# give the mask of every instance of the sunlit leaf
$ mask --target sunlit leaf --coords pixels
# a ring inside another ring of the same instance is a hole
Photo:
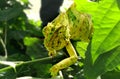
[[[85,53],[87,49],[88,43],[86,42],[77,42],[75,45],[76,49],[80,56],[80,57],[85,58]]]
[[[120,49],[119,45],[120,46],[120,28],[120,11],[117,5],[117,4],[116,0],[102,0],[97,3],[91,2],[86,2],[83,0],[79,0],[81,1],[75,0],[79,2],[79,5],[77,5],[78,10],[81,11],[85,12],[91,15],[93,20],[94,26],[94,34],[91,42],[86,53],[85,68],[84,66],[86,78],[89,79],[95,79],[100,75],[115,68],[119,63],[120,65],[120,59],[118,58],[120,54],[119,49]]]

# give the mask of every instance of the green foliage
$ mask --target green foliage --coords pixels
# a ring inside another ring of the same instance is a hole
[[[86,53],[86,56],[84,65],[85,75],[87,79],[95,79],[102,74],[106,73],[105,72],[113,70],[116,67],[120,64],[120,58],[119,60],[120,51],[120,35],[119,30],[120,32],[120,14],[119,16],[120,11],[118,7],[117,2],[116,0],[103,0],[98,3],[92,2],[85,2],[85,0],[79,0],[81,1],[76,0],[80,6],[78,6],[78,10],[83,11],[88,13],[92,16],[94,24],[94,34],[90,44],[89,43],[88,49]],[[83,5],[87,5],[88,6],[83,6]]]
[[[18,78],[23,77],[27,79],[26,75],[27,76],[32,79],[46,79],[51,77],[49,72],[49,68],[54,64],[61,60],[66,56],[64,55],[59,55],[55,58],[48,57],[47,53],[48,53],[44,47],[43,42],[43,36],[41,30],[42,30],[40,26],[41,22],[39,21],[36,22],[27,18],[25,12],[24,14],[24,10],[28,8],[29,4],[30,4],[28,0],[20,0],[20,3],[16,0],[0,0],[0,79],[10,79],[8,78],[14,79]],[[74,0],[77,6],[77,8],[80,12],[84,12],[90,14],[92,18],[94,26],[94,33],[92,39],[90,43],[86,43],[78,41],[79,42],[73,42],[73,44],[81,58],[76,64],[70,67],[63,70],[62,71],[62,76],[60,75],[52,79],[62,79],[64,76],[64,79],[70,79],[68,78],[79,79],[119,79],[120,71],[120,32],[120,0],[93,0],[98,2],[93,2],[86,0]]]

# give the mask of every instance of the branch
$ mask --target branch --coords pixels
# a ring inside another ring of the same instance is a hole
[[[65,55],[60,55],[53,58],[54,57],[48,57],[32,60],[34,61],[28,61],[17,64],[15,68],[16,68],[16,71],[22,67],[22,66],[31,65],[37,63],[46,64],[50,64],[58,62],[64,58],[65,58]],[[15,71],[14,70],[14,68],[10,66],[0,69],[0,73],[7,72]]]

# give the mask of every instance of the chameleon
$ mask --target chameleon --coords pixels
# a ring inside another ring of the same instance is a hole
[[[44,45],[48,51],[49,52],[48,55],[53,57],[57,55],[57,51],[63,49],[65,47],[69,55],[69,57],[62,60],[56,64],[51,67],[50,70],[51,74],[53,77],[57,75],[60,70],[68,67],[72,65],[77,62],[78,58],[76,51],[73,46],[70,40],[77,40],[87,42],[89,42],[91,37],[92,37],[93,31],[93,24],[91,18],[91,16],[89,14],[83,13],[79,11],[76,9],[76,5],[74,4],[72,4],[69,9],[65,11],[67,12],[61,12],[53,21],[48,23],[47,26],[44,27],[42,31],[45,38],[44,39]]]

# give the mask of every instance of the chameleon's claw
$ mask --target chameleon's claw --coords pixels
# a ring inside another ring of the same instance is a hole
[[[58,67],[55,65],[54,66],[50,68],[50,72],[52,76],[53,77],[57,76],[57,75],[59,71]]]
[[[56,51],[55,50],[53,51],[49,51],[49,54],[47,55],[54,57],[56,56]]]

